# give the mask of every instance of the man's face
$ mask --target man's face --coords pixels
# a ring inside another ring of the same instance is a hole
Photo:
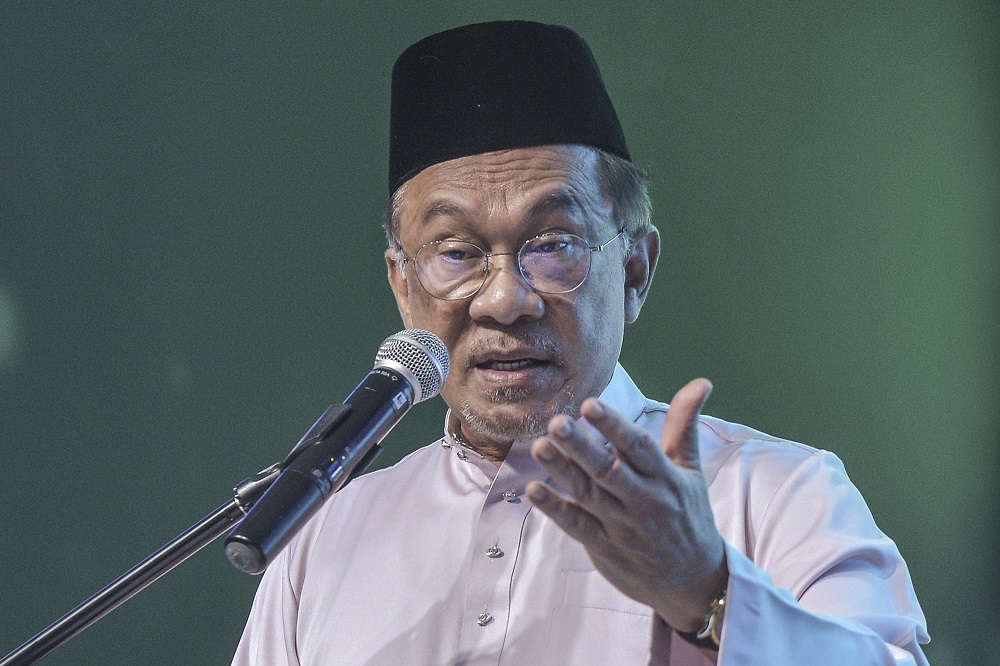
[[[516,254],[525,241],[545,232],[572,232],[592,245],[603,243],[618,233],[611,220],[611,205],[601,191],[596,178],[596,151],[585,147],[549,146],[494,152],[455,159],[428,167],[404,184],[399,212],[399,239],[407,257],[413,257],[421,246],[432,241],[461,239],[490,252],[515,254],[490,258],[487,280],[478,292],[465,300],[445,301],[432,297],[418,282],[414,266],[392,249],[386,253],[389,279],[406,327],[428,329],[440,337],[451,353],[451,371],[440,393],[460,419],[463,436],[469,441],[505,442],[542,433],[550,417],[557,413],[576,414],[584,398],[600,394],[609,381],[621,348],[624,324],[637,316],[650,274],[649,242],[640,242],[637,254],[646,269],[634,270],[635,256],[626,263],[623,243],[615,240],[602,252],[593,253],[590,274],[579,288],[567,294],[545,294],[534,291],[518,272]],[[635,285],[637,274],[645,284]]]

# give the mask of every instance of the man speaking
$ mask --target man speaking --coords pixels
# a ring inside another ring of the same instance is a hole
[[[567,28],[515,21],[466,26],[428,37],[403,52],[393,69],[386,259],[389,279],[404,325],[439,335],[451,354],[451,371],[441,391],[448,407],[444,436],[391,467],[359,478],[329,500],[265,572],[233,664],[629,664],[842,665],[927,664],[918,644],[929,640],[905,565],[833,455],[700,414],[712,385],[698,378],[680,389],[669,405],[645,398],[618,363],[625,326],[640,315],[660,250],[642,171],[634,166],[617,117],[587,44]]]

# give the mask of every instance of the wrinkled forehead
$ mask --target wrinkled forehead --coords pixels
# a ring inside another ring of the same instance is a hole
[[[482,232],[486,226],[493,232],[508,231],[518,236],[544,230],[548,226],[569,226],[577,233],[598,224],[609,215],[609,205],[600,185],[597,169],[597,151],[587,146],[544,146],[484,153],[450,160],[427,167],[404,183],[398,194],[398,215],[401,239],[440,229]]]

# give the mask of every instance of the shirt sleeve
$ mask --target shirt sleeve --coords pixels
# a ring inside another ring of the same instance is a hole
[[[757,666],[807,663],[813,666],[869,665],[928,666],[919,644],[929,641],[907,569],[894,543],[878,529],[860,493],[849,480],[838,458],[819,450],[797,463],[773,492],[760,520],[746,522],[748,554],[728,543],[726,547],[730,577],[718,664],[725,666]],[[650,663],[672,664],[706,663],[658,618],[654,622]]]

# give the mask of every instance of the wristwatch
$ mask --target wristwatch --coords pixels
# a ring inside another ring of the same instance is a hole
[[[709,612],[705,615],[702,628],[695,632],[677,632],[681,637],[690,643],[701,648],[718,651],[721,643],[721,626],[726,603],[726,591],[712,601]]]

